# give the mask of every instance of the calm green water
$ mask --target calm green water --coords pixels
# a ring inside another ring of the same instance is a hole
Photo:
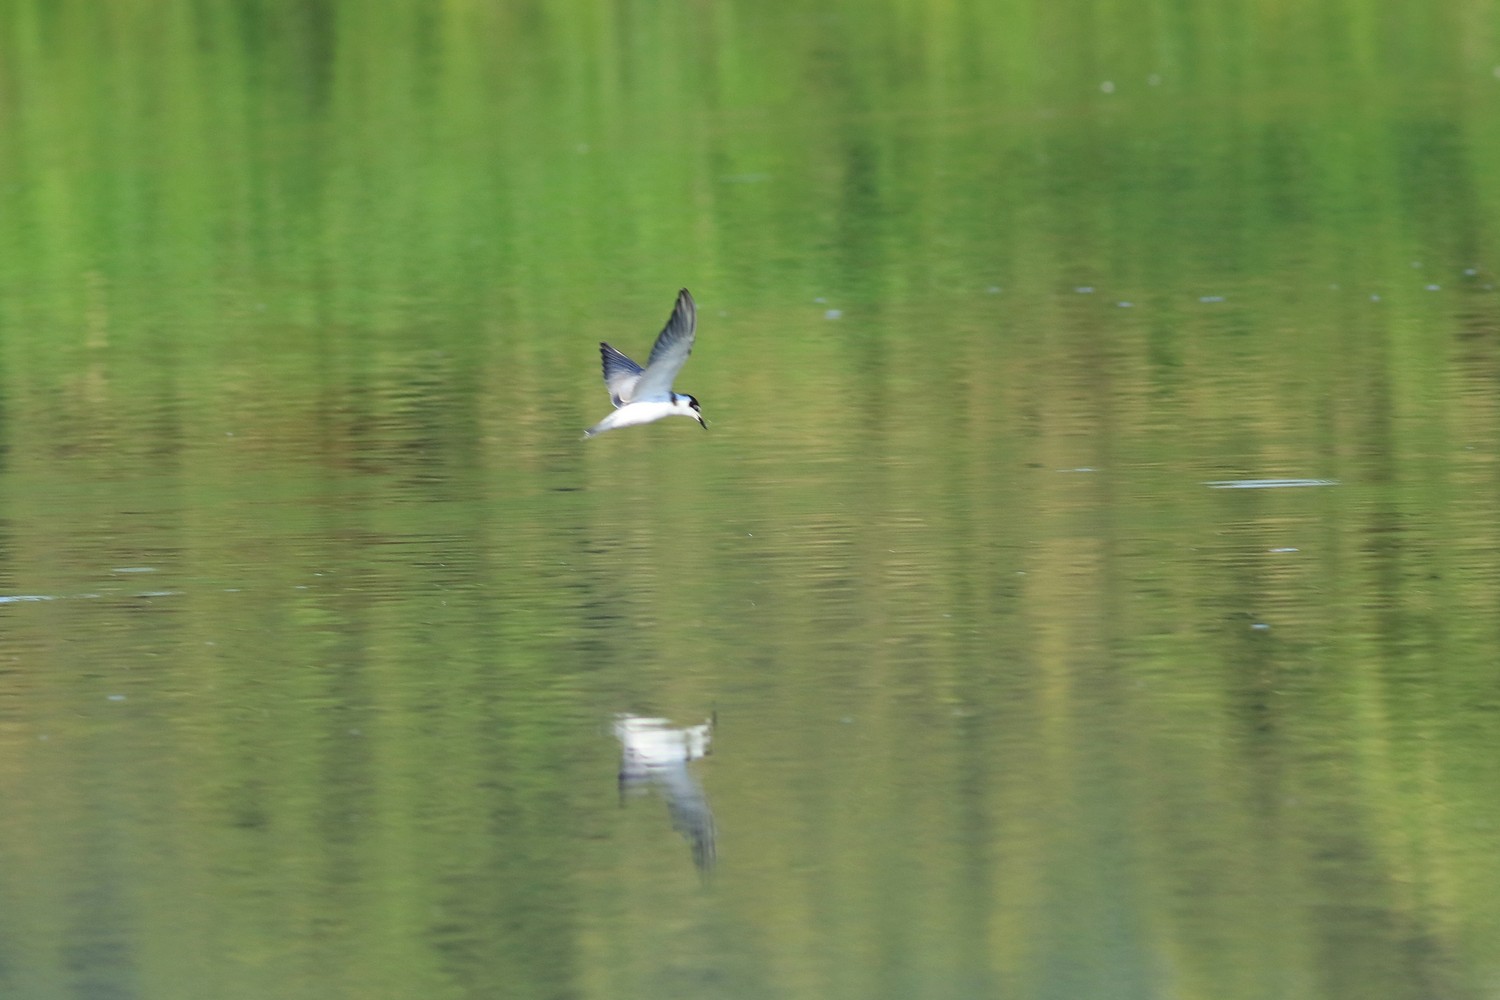
[[[0,994],[29,998],[1344,998],[1366,1000],[1493,997],[1500,981],[1500,59],[1500,20],[1485,2],[570,4],[2,0],[0,26]],[[710,431],[679,420],[578,440],[609,408],[597,371],[600,339],[642,356],[684,285],[698,297],[701,335],[678,386],[702,399]],[[621,712],[696,725],[717,712],[711,753],[620,799]]]

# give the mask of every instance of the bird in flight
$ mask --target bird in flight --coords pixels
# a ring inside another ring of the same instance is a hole
[[[644,368],[607,343],[600,342],[603,376],[615,410],[584,433],[585,439],[612,429],[648,423],[673,415],[687,416],[707,428],[696,397],[672,391],[672,383],[691,353],[696,333],[696,315],[694,301],[688,290],[682,289],[678,295],[674,309],[664,328],[657,338]]]

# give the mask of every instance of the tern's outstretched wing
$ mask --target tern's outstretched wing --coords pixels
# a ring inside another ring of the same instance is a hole
[[[656,776],[666,800],[673,827],[688,841],[694,861],[699,870],[706,874],[714,868],[716,859],[716,834],[714,820],[702,787],[689,772],[684,761],[659,768]]]
[[[679,292],[673,313],[655,342],[645,369],[633,387],[631,400],[670,400],[673,381],[689,357],[695,340],[696,326],[695,304],[689,292],[685,288]]]
[[[639,377],[643,369],[628,357],[608,344],[601,341],[600,348],[604,380],[614,406],[618,408],[630,402]]]

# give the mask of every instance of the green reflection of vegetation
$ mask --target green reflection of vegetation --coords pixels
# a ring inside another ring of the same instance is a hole
[[[0,590],[102,597],[4,607],[7,700],[0,704],[0,984],[16,995],[331,996],[596,995],[1383,997],[1483,996],[1499,960],[1492,726],[1498,421],[1495,295],[1500,93],[1492,11],[1481,3],[1010,3],[648,4],[5,1],[0,13]],[[719,770],[726,864],[714,895],[673,890],[676,867],[610,868],[599,811],[612,764],[595,744],[616,696],[676,699],[692,714],[720,696],[781,721],[764,735],[727,728]],[[589,423],[603,394],[575,376],[600,336],[641,348],[681,283],[697,290],[716,338],[690,367],[715,427],[689,482],[642,438],[580,453],[556,429]],[[1344,491],[1201,496],[1196,483],[1264,472],[1339,476]],[[108,574],[143,564],[164,570],[178,603],[162,611]],[[629,654],[650,636],[663,659],[642,679]],[[1260,559],[1292,535],[1304,557]],[[766,420],[794,398],[805,419]],[[1081,465],[1129,474],[1051,476]]]

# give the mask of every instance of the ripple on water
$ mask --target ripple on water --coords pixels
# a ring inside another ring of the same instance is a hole
[[[1267,489],[1333,486],[1340,485],[1340,481],[1333,479],[1289,478],[1279,479],[1251,479],[1212,481],[1204,482],[1205,486],[1216,489]]]

